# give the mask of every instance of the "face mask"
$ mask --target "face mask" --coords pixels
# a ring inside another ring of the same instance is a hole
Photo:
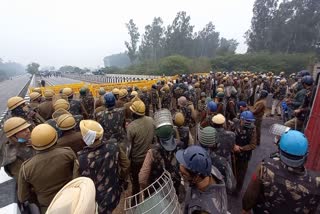
[[[90,129],[84,137],[83,135],[83,140],[86,144],[87,145],[89,146],[93,144],[95,140],[96,136],[96,132],[91,130]]]
[[[19,143],[23,143],[27,142],[27,140],[23,138],[18,138],[17,141]]]

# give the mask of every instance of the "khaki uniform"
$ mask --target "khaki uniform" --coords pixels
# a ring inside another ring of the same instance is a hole
[[[82,150],[82,149],[87,145],[83,142],[81,133],[73,130],[69,130],[71,131],[66,131],[62,134],[64,135],[58,139],[56,147],[69,147],[76,153]]]
[[[53,105],[52,101],[49,101],[47,100],[45,101],[39,105],[38,110],[39,115],[43,118],[43,119],[48,120],[52,118],[52,115],[54,111]]]
[[[261,99],[263,100],[259,100],[254,104],[254,108],[253,113],[255,117],[256,121],[255,119],[256,132],[257,142],[256,140],[257,145],[260,145],[261,137],[261,127],[262,121],[266,108],[266,99]]]
[[[31,146],[27,146],[26,143],[12,143],[8,142],[4,144],[4,149],[6,153],[6,155],[4,158],[4,168],[7,173],[11,176],[17,180],[18,180],[19,173],[22,163],[30,158],[35,155],[35,151]]]
[[[32,190],[36,194],[37,198],[41,211],[41,213],[45,213],[46,210],[54,197],[62,187],[74,178],[79,177],[79,166],[76,155],[71,149],[67,147],[63,148],[54,148],[54,147],[47,150],[41,151],[32,158],[26,161],[22,164],[21,169],[19,174],[18,187],[18,198],[20,202],[24,202],[29,200],[31,195]]]
[[[150,117],[144,116],[140,118],[135,120],[130,123],[127,129],[127,135],[129,144],[131,144],[131,150],[129,156],[130,161],[131,159],[131,164],[132,186],[132,194],[136,194],[140,191],[139,180],[138,176],[147,152],[149,150],[154,138],[154,120]]]

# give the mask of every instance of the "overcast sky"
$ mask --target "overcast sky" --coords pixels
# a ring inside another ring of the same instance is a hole
[[[243,35],[249,29],[252,15],[253,0],[160,0],[156,1],[148,0],[116,0],[112,1],[104,0],[0,0],[0,58],[19,62],[25,65],[33,61],[37,62],[44,66],[52,65],[57,68],[63,65],[73,65],[83,67],[92,67],[103,66],[103,57],[109,55],[125,51],[124,41],[130,39],[124,24],[132,18],[139,28],[140,34],[144,33],[144,26],[151,23],[154,17],[160,16],[166,26],[171,23],[178,11],[186,11],[191,18],[191,24],[195,26],[195,31],[201,30],[209,21],[213,22],[220,35],[229,39],[234,38],[240,43],[237,52],[243,54],[246,50]]]

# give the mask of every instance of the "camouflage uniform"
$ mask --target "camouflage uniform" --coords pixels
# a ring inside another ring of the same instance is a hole
[[[185,126],[180,126],[182,127],[177,127],[177,130],[179,134],[181,143],[182,144],[178,145],[179,149],[186,149],[188,147],[189,143],[189,134],[190,130],[189,127]]]
[[[243,184],[246,173],[248,166],[249,160],[251,159],[252,151],[253,150],[255,149],[256,145],[256,134],[255,127],[253,124],[241,126],[240,127],[240,123],[237,128],[236,126],[235,132],[236,136],[236,145],[240,146],[242,150],[238,153],[234,153],[235,161],[234,166],[235,164],[235,171],[234,173],[236,177],[237,181],[237,191],[240,192]]]
[[[145,111],[145,115],[148,116],[150,115],[150,110],[151,98],[149,93],[147,92],[142,92],[140,96],[141,101],[143,101],[145,105],[146,109]]]
[[[199,100],[198,103],[197,108],[200,113],[204,112],[205,110],[206,112],[206,106],[207,108],[206,102],[203,100]]]
[[[231,155],[233,148],[235,144],[235,135],[233,132],[229,131],[227,131],[223,128],[216,128],[217,134],[216,140],[217,146],[216,150],[215,151],[216,154],[226,159],[229,162],[230,166],[232,162],[231,159]]]
[[[23,110],[22,106],[19,106],[17,107],[11,111],[11,116],[14,117],[21,117],[27,121],[34,127],[37,125],[44,123],[45,121],[38,113],[34,111],[30,108],[28,106],[28,110],[27,111]]]
[[[151,91],[151,102],[153,110],[153,114],[158,108],[159,102],[159,95],[157,89],[152,88]]]
[[[242,201],[243,209],[247,211],[253,209],[254,213],[278,214],[287,213],[319,213],[320,191],[320,176],[319,172],[315,172],[302,168],[295,169],[288,167],[277,158],[266,158],[258,168],[257,172],[254,174]]]
[[[104,130],[103,142],[104,141],[111,139],[109,138],[114,138],[118,141],[119,141],[123,140],[125,132],[124,131],[125,110],[124,108],[116,108],[114,109],[106,109],[105,111],[101,111],[98,115],[98,120],[97,120],[102,126]]]
[[[235,98],[231,97],[230,97],[226,105],[226,109],[225,114],[227,123],[230,120],[231,121],[235,118],[237,117],[237,109],[236,102]]]
[[[82,96],[80,101],[86,111],[88,115],[88,118],[84,118],[87,119],[91,119],[93,118],[94,106],[94,99],[92,95],[90,94],[87,95],[83,97]]]
[[[71,99],[73,100],[69,100],[70,107],[69,112],[73,115],[80,115],[82,114],[82,110],[81,103],[79,100],[75,100]]]
[[[196,106],[198,111],[201,111],[199,109],[199,105],[196,105],[200,103],[199,102],[201,98],[201,89],[199,88],[195,88],[195,98],[196,102],[195,106]]]
[[[79,169],[81,176],[89,177],[94,181],[96,189],[96,200],[98,204],[98,213],[111,213],[117,206],[120,200],[122,189],[122,182],[119,176],[119,164],[120,148],[114,143],[109,142],[107,143],[99,143],[95,142],[91,147],[85,147],[82,151],[78,152]]]
[[[179,189],[181,181],[181,177],[179,171],[179,166],[175,157],[175,154],[176,150],[175,150],[171,152],[166,151],[162,148],[160,144],[156,144],[152,146],[151,150],[153,158],[153,161],[151,165],[151,169],[148,183],[151,184],[159,178],[162,174],[165,168],[171,175],[171,176],[177,195],[179,195]]]
[[[241,85],[241,89],[240,100],[248,102],[248,101],[250,97],[250,85],[247,81],[246,83],[243,83],[242,87]]]
[[[172,96],[170,92],[163,92],[162,97],[162,99],[161,104],[162,108],[171,109],[170,106],[171,108],[171,104]]]

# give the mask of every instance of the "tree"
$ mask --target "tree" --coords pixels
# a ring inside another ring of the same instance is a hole
[[[163,50],[164,34],[165,28],[164,30],[162,18],[158,17],[155,17],[153,20],[152,25],[149,25],[145,26],[145,32],[143,36],[141,44],[139,48],[140,57],[142,60],[149,59],[153,60],[154,61],[158,60],[162,55]]]
[[[232,39],[228,40],[222,37],[220,40],[220,42],[219,47],[217,51],[217,55],[223,55],[234,54],[236,50],[239,43],[236,40]]]
[[[182,11],[183,12],[178,12],[176,16],[171,25],[168,26],[166,31],[165,34],[166,38],[165,45],[166,54],[164,55],[169,55],[178,54],[186,56],[192,56],[193,28],[195,27],[190,24],[190,20],[191,20],[190,16],[187,16],[186,12]]]
[[[39,73],[39,69],[40,65],[37,63],[33,62],[27,65],[27,69],[26,69],[28,73],[32,74],[35,75],[33,74],[37,74]]]
[[[173,55],[175,56],[171,56],[163,58],[160,62],[160,70],[159,74],[163,74],[167,75],[178,74],[189,73],[189,63],[188,58],[178,55]]]
[[[209,22],[204,28],[195,35],[195,45],[194,49],[195,51],[194,55],[198,57],[202,57],[204,56],[209,57],[213,57],[216,55],[217,49],[219,46],[219,33],[215,31],[215,27],[212,22]]]
[[[128,34],[130,35],[130,42],[125,41],[125,44],[128,50],[127,52],[128,56],[130,59],[131,63],[134,63],[137,58],[137,55],[138,43],[140,35],[138,31],[138,27],[136,25],[133,21],[134,20],[130,19],[129,23],[126,23],[126,26],[128,30]]]

